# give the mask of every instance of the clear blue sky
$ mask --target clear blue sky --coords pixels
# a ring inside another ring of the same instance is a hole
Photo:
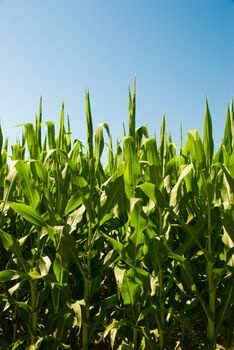
[[[10,142],[14,142],[17,135],[21,135],[21,128],[14,128],[15,124],[33,121],[38,108],[40,95],[43,99],[43,121],[52,120],[58,125],[61,103],[64,99],[66,114],[69,114],[74,138],[85,140],[86,129],[84,92],[87,87],[90,92],[94,126],[104,121],[108,123],[115,139],[122,137],[122,124],[127,125],[128,111],[128,85],[132,87],[135,76],[137,80],[137,126],[148,123],[150,134],[158,136],[162,115],[166,113],[168,130],[177,144],[179,140],[180,121],[183,125],[184,135],[190,129],[197,128],[202,135],[205,97],[208,97],[213,123],[215,143],[217,147],[222,137],[227,106],[234,94],[234,2],[229,0],[60,0],[0,0],[0,119],[5,136],[10,135]]]

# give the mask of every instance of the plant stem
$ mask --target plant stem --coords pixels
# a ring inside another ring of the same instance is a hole
[[[13,333],[13,341],[16,342],[16,338],[17,326],[17,320],[16,322],[17,316],[17,304],[15,304],[14,309],[14,318]],[[16,297],[18,301],[18,292],[16,292]]]
[[[37,311],[37,281],[30,281],[31,300],[31,321],[31,331],[32,329],[31,338],[31,345],[35,344],[37,336],[37,320],[38,316]]]
[[[138,349],[138,329],[135,327],[133,327],[133,335],[132,344],[134,349]],[[137,305],[131,305],[131,308],[132,320],[136,325],[137,321],[136,313],[138,313],[137,310]]]
[[[159,274],[159,280],[160,298],[160,307],[161,329],[159,330],[160,334],[160,350],[163,350],[165,346],[164,333],[165,319],[164,312],[165,312],[164,308],[163,291],[163,271],[160,267]]]
[[[165,339],[164,335],[165,331],[164,332],[165,326],[165,314],[164,316],[165,310],[164,301],[163,290],[164,288],[163,283],[163,279],[164,271],[162,267],[162,261],[157,257],[156,256],[158,268],[159,270],[158,275],[159,273],[159,293],[160,313],[160,327],[159,331],[160,335],[160,350],[163,350],[165,347]],[[161,209],[159,209],[159,228],[160,236],[162,235],[163,225],[163,214]]]
[[[209,309],[211,314],[208,318],[208,322],[207,333],[209,345],[214,348],[215,342],[215,308],[216,292],[213,279],[213,263],[209,261],[207,261],[207,277],[208,281],[209,297]],[[211,215],[211,210],[209,206],[208,211],[208,238],[207,236],[208,242],[208,251],[211,256],[212,254],[212,236]]]
[[[138,350],[136,349],[138,349],[137,344],[138,335],[138,331],[135,327],[133,330],[133,345],[134,349]]]
[[[83,322],[82,339],[82,350],[87,350],[89,341],[88,339],[89,337],[89,331],[90,311],[90,306],[91,286],[91,280],[90,276],[91,272],[90,267],[91,260],[90,257],[90,253],[92,238],[92,222],[90,217],[89,220],[88,232],[87,255],[87,264],[86,269],[87,275],[84,280],[84,299],[85,303],[84,308]],[[92,199],[92,194],[91,197]]]

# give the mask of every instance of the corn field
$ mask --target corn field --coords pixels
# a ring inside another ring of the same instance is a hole
[[[95,349],[161,350],[166,349],[222,349],[234,346],[234,141],[234,126],[233,103],[228,106],[223,138],[220,146],[215,153],[212,132],[212,122],[207,101],[205,106],[204,133],[202,139],[197,130],[189,130],[186,142],[177,149],[166,129],[165,117],[162,121],[159,140],[150,136],[147,127],[136,127],[136,87],[129,93],[129,115],[128,128],[120,142],[113,145],[112,136],[107,123],[100,124],[93,130],[89,93],[86,92],[87,145],[72,139],[69,119],[65,121],[63,104],[61,110],[59,130],[56,135],[54,122],[42,122],[42,102],[35,123],[24,123],[22,137],[10,149],[0,130],[0,349],[78,349],[82,350]],[[104,149],[107,154],[107,162],[101,162]]]

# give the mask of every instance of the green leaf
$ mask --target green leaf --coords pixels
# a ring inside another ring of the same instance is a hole
[[[87,272],[83,267],[79,257],[79,250],[76,246],[76,244],[71,234],[68,233],[66,229],[64,229],[63,232],[63,241],[62,245],[68,256],[72,260],[73,260],[82,274],[83,277],[86,281],[86,279],[90,279],[90,277],[87,273]]]
[[[39,109],[38,114],[36,117],[36,133],[39,146],[40,150],[41,148],[41,131],[42,115],[42,97],[40,97]]]
[[[25,259],[23,258],[21,249],[20,245],[18,241],[15,237],[4,231],[0,229],[0,238],[4,247],[6,251],[9,251],[15,254],[18,259],[21,266],[26,273],[29,269],[29,265]]]
[[[81,205],[80,208],[79,208],[73,212],[68,216],[67,223],[71,228],[71,232],[75,230],[77,226],[78,223],[82,220],[86,209],[84,205]]]
[[[25,349],[28,350],[39,350],[41,347],[42,342],[43,344],[44,339],[43,337],[39,337],[35,344],[31,345],[30,345]]]
[[[111,323],[112,324],[110,324],[106,326],[102,336],[104,340],[110,333],[110,337],[111,349],[113,350],[115,345],[115,340],[117,333],[117,332],[120,328],[124,326],[128,326],[126,321],[127,320],[123,319],[119,321],[113,319]]]
[[[41,161],[35,160],[30,161],[34,164],[35,164],[35,168],[38,176],[43,182],[47,183],[48,178],[48,174],[46,169],[44,165]]]
[[[143,144],[146,150],[148,164],[149,166],[150,178],[150,182],[156,185],[156,187],[160,188],[162,181],[162,175],[163,177],[162,170],[162,166],[160,160],[159,154],[157,149],[156,140],[152,138],[150,139],[146,139]]]
[[[47,126],[48,134],[47,132],[48,137],[49,149],[55,149],[56,147],[55,134],[55,130],[54,123],[52,121],[48,121],[45,123]]]
[[[206,248],[204,248],[202,244],[199,236],[197,233],[196,226],[192,226],[182,221],[178,215],[172,210],[170,208],[170,213],[172,217],[173,217],[178,221],[180,225],[184,230],[187,233],[191,236],[196,244],[199,248],[204,254],[207,260],[208,261],[213,264],[215,261],[214,257],[210,254]]]
[[[210,114],[207,98],[206,100],[205,118],[204,121],[204,133],[203,142],[206,159],[206,162],[207,166],[211,166],[213,157],[214,145],[212,131],[212,120]]]
[[[124,195],[124,185],[123,176],[119,176],[112,182],[111,182],[106,191],[107,191],[107,196],[106,200],[104,204],[100,209],[100,221],[104,216],[105,214],[110,212],[118,202],[120,202]]]
[[[225,214],[224,212],[222,221],[227,233],[231,239],[233,243],[234,241],[234,221],[232,215],[230,215],[226,213]]]
[[[95,136],[95,159],[96,163],[99,163],[101,158],[104,147],[104,144],[103,129],[105,129],[110,138],[110,133],[108,124],[106,123],[102,123],[97,126]]]
[[[41,276],[43,276],[43,277],[48,275],[50,269],[51,263],[51,261],[49,257],[47,256],[42,256],[41,258],[40,256],[39,267]]]
[[[128,119],[129,125],[129,136],[133,137],[133,139],[135,139],[135,135],[136,121],[135,122],[136,116],[136,79],[134,82],[134,86],[133,95],[132,95],[129,87],[129,121]]]
[[[92,159],[93,159],[93,126],[91,110],[89,93],[90,92],[86,91],[86,115],[87,133],[87,138],[88,152],[88,156],[89,160]]]
[[[158,237],[157,236],[155,230],[151,228],[147,228],[147,236],[148,252],[155,272],[156,272],[163,269],[166,264],[168,255],[167,249],[165,247],[162,240]]]
[[[229,171],[226,166],[225,166],[221,163],[215,163],[214,166],[221,168],[223,171],[229,185],[231,189],[232,193],[234,193],[234,178],[231,176]]]
[[[227,111],[225,126],[224,135],[222,144],[225,148],[229,156],[233,153],[233,132],[234,122],[232,119],[230,108],[228,108]]]
[[[164,115],[162,120],[160,132],[160,154],[161,164],[163,171],[163,178],[164,176],[165,165],[166,147],[166,124],[165,115]]]
[[[15,170],[16,168],[18,174],[21,178],[23,182],[23,190],[27,196],[29,201],[31,205],[35,210],[37,206],[38,206],[40,201],[40,197],[38,192],[35,187],[35,183],[32,177],[32,173],[28,164],[21,160],[19,160],[15,162]]]
[[[82,201],[82,196],[80,190],[78,191],[76,191],[69,199],[67,203],[67,205],[65,211],[64,216],[66,216],[73,211],[78,207],[81,205]]]
[[[179,177],[175,185],[171,191],[170,198],[170,204],[171,206],[175,206],[177,203],[178,190],[180,186],[183,179],[192,171],[194,165],[190,164],[186,166],[185,166],[181,172]]]
[[[225,292],[222,298],[221,299],[221,304],[219,310],[217,314],[217,331],[220,331],[221,325],[222,327],[222,322],[227,318],[230,312],[230,307],[233,303],[234,293],[234,286],[233,282],[230,282],[225,288]]]
[[[7,202],[12,209],[28,221],[35,225],[44,227],[47,226],[46,222],[42,219],[41,215],[34,209],[30,206],[22,203],[11,202]]]
[[[143,184],[138,186],[150,199],[160,207],[163,208],[168,208],[169,206],[168,202],[167,201],[163,196],[160,190],[153,184],[148,182],[144,182]]]
[[[136,279],[136,277],[135,273],[133,269],[129,269],[129,270],[125,272],[123,279],[122,284],[120,291],[125,305],[130,305],[134,306],[137,302],[137,300],[140,294],[141,290],[140,285],[143,283],[138,279]]]
[[[40,148],[39,143],[37,137],[36,131],[32,123],[27,123],[25,125],[24,123],[25,133],[25,138],[27,142],[30,155],[32,159],[39,159],[40,155]]]
[[[63,274],[64,270],[63,267],[63,263],[62,256],[58,253],[56,253],[56,256],[53,265],[53,271],[56,279],[59,284],[62,284],[63,280]]]
[[[35,280],[43,278],[43,277],[38,271],[34,270],[29,272],[28,273],[28,277],[29,275],[30,279]]]
[[[6,282],[21,278],[27,276],[25,273],[23,273],[20,271],[8,269],[6,270],[0,271],[0,282]]]
[[[14,350],[18,348],[20,346],[25,342],[25,339],[17,339],[17,340],[14,344],[12,348],[12,350]]]
[[[135,142],[133,137],[132,136],[128,136],[123,139],[124,145],[124,160],[125,164],[124,177],[125,189],[126,193],[129,198],[134,197],[134,193],[135,187],[137,183],[137,178],[140,174],[140,170],[139,159],[138,159],[135,147]]]
[[[3,137],[1,125],[0,126],[0,160],[1,158],[2,149],[3,143]],[[1,162],[0,164],[1,166]]]
[[[155,185],[151,183],[147,182],[144,182],[144,183],[138,186],[147,196],[150,199],[155,203],[157,202],[155,194]]]
[[[84,299],[78,300],[77,300],[73,303],[67,302],[68,307],[73,310],[74,313],[76,318],[76,326],[78,326],[79,331],[79,333],[82,326],[82,308],[85,304],[85,300]]]
[[[103,236],[110,242],[117,253],[121,255],[124,247],[122,243],[103,233]]]
[[[145,219],[143,218],[142,213],[142,203],[141,199],[137,198],[132,198],[131,201],[130,225],[134,230],[134,232],[130,235],[126,249],[128,253],[130,259],[135,263],[142,260],[144,256],[145,252],[146,244],[145,239],[145,235],[144,231],[147,227],[147,223]]]
[[[205,169],[206,165],[206,160],[204,148],[199,134],[197,130],[192,130],[188,132],[188,142],[187,146],[191,154],[195,169],[199,169],[200,170]]]
[[[60,150],[66,150],[66,138],[65,134],[64,119],[64,102],[62,102],[62,105],[60,115],[60,119],[59,134],[58,143],[57,145]]]

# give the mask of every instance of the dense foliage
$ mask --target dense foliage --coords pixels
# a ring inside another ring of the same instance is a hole
[[[54,124],[50,121],[46,122],[46,136],[42,137],[42,108],[41,103],[35,125],[29,123],[24,125],[22,140],[13,145],[9,157],[7,143],[0,132],[0,349],[138,349],[142,350],[183,349],[215,348],[219,344],[232,347],[234,339],[234,122],[232,102],[228,108],[223,139],[218,151],[214,153],[210,112],[206,102],[203,140],[196,129],[189,131],[186,143],[178,151],[166,132],[165,117],[162,122],[159,142],[149,136],[147,127],[135,127],[135,87],[133,93],[129,92],[129,126],[128,131],[114,149],[109,128],[106,123],[98,125],[94,136],[88,92],[86,97],[87,147],[77,140],[72,143],[69,119],[66,127],[64,120],[64,105],[61,112],[59,132],[56,137]],[[100,162],[105,145],[105,134],[108,159],[105,166]]]

